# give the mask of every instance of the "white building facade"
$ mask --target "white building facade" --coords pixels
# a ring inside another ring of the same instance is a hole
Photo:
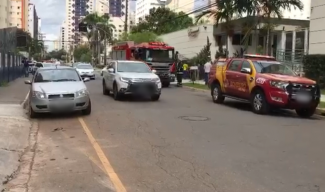
[[[9,15],[10,0],[1,0],[0,3],[0,30],[1,28],[5,28],[9,27],[10,13]]]
[[[325,54],[325,5],[325,1],[321,0],[312,0],[311,9],[310,25],[309,34],[309,54]]]
[[[32,38],[38,39],[39,33],[39,19],[37,13],[36,8],[34,4],[30,3],[28,7],[28,21],[27,28],[28,26],[28,31],[30,34]]]
[[[10,13],[9,26],[12,27],[17,27],[22,29],[28,31],[28,24],[29,6],[29,0],[10,0],[10,4],[9,15]]]
[[[68,35],[66,29],[66,22],[64,21],[61,26],[60,28],[59,41],[59,45],[60,49],[64,49],[64,50],[68,51],[68,47],[69,49],[68,45],[69,45],[67,41],[66,43]]]
[[[136,3],[136,7],[135,14],[136,12],[135,18],[135,22],[137,23],[147,15],[149,15],[149,13],[150,9],[155,8],[161,7],[166,5],[166,0],[137,0]]]

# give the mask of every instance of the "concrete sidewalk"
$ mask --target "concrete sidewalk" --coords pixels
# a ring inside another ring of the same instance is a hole
[[[0,191],[2,191],[4,187],[2,185],[7,183],[10,179],[12,179],[19,168],[21,156],[29,145],[28,139],[30,134],[31,124],[24,111],[21,104],[25,99],[29,89],[29,86],[24,84],[25,78],[19,78],[4,87],[0,87],[0,154]]]
[[[24,100],[29,90],[30,86],[30,85],[23,84],[25,80],[29,80],[31,79],[31,75],[30,78],[19,78],[11,82],[6,86],[2,87],[0,87],[0,104],[21,104]]]

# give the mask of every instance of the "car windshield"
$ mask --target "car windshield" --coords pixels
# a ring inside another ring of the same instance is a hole
[[[126,72],[143,73],[151,73],[151,70],[148,65],[142,62],[119,62],[117,66],[117,71],[120,72]]]
[[[55,82],[74,81],[81,81],[81,80],[78,74],[75,70],[69,69],[48,69],[44,70],[39,70],[35,76],[34,81],[35,83],[50,82]]]
[[[92,69],[94,68],[90,65],[86,64],[80,64],[76,66],[78,69]]]
[[[263,73],[278,74],[283,75],[296,76],[295,72],[293,72],[290,68],[285,65],[281,64],[280,62],[272,61],[255,61],[253,62],[257,72],[259,73]]]
[[[170,50],[152,49],[146,49],[146,56],[145,56],[147,61],[150,62],[172,62],[174,58],[174,50]]]
[[[36,63],[36,65],[34,66],[39,67],[43,67],[43,64],[41,63]]]

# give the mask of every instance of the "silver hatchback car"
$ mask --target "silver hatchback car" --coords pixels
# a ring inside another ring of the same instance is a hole
[[[74,68],[61,66],[50,67],[42,68],[38,69],[32,80],[32,81],[26,79],[25,84],[30,84],[31,86],[29,96],[29,115],[31,119],[37,117],[38,113],[57,113],[77,111],[81,111],[85,115],[89,115],[91,112],[91,102],[88,91],[84,82],[89,81],[89,78],[82,79],[78,73]]]

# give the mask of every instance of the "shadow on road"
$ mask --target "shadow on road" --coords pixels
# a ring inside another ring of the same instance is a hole
[[[38,114],[37,119],[45,120],[52,119],[71,119],[80,117],[84,117],[83,116],[81,112],[74,112],[70,113],[51,113],[53,114],[47,113],[42,113]]]
[[[269,116],[279,117],[286,118],[293,118],[304,119],[300,117],[295,113],[296,112],[292,110],[280,109],[273,109],[272,111],[271,109]],[[224,105],[241,110],[249,112],[253,112],[252,111],[250,104],[248,103],[236,101],[225,101]],[[310,120],[321,120],[322,118],[316,115],[310,118],[308,119]]]

